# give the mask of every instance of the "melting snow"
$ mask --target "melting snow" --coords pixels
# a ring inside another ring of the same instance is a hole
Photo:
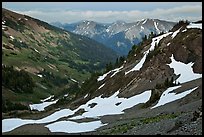
[[[37,75],[37,76],[42,78],[43,76],[40,74]]]
[[[186,27],[189,28],[197,28],[202,29],[202,23],[194,24],[196,23],[191,23]]]
[[[34,48],[35,51],[39,53],[39,51],[38,50]]]
[[[117,95],[119,94],[119,90],[111,96],[106,98],[101,98],[101,96],[97,97],[93,98],[95,99],[90,100],[85,104],[80,106],[78,109],[83,109],[88,112],[83,113],[81,116],[78,116],[70,118],[71,119],[79,119],[87,117],[92,118],[96,118],[99,116],[109,115],[114,114],[119,114],[124,113],[123,110],[130,108],[140,103],[146,103],[150,98],[151,94],[151,90],[146,91],[142,93],[129,98],[118,98]],[[90,106],[88,105],[93,103],[97,103],[97,105],[92,108],[88,107]],[[121,104],[117,106],[116,103],[118,103],[121,102]]]
[[[29,105],[31,110],[33,110],[44,111],[46,107],[47,107],[53,104],[57,104],[55,103],[59,100],[54,100],[56,101],[48,102],[44,102],[42,103]]]
[[[142,24],[145,24],[147,20],[146,18]]]
[[[9,37],[13,40],[16,39],[12,36]]]
[[[140,94],[126,99],[127,98],[118,98],[117,96],[119,93],[119,91],[107,98],[101,98],[101,96],[95,98],[87,102],[86,104],[82,105],[73,111],[69,109],[65,109],[57,111],[54,113],[44,118],[37,120],[31,120],[27,119],[23,120],[18,118],[14,118],[6,119],[2,120],[2,132],[7,132],[12,130],[20,126],[27,124],[31,124],[38,123],[38,124],[43,123],[47,123],[55,121],[61,118],[66,117],[72,115],[80,109],[83,108],[88,112],[83,113],[81,116],[76,116],[79,117],[90,117],[94,118],[98,116],[100,116],[112,114],[120,114],[125,112],[121,112],[128,108],[130,108],[140,103],[144,103],[148,101],[149,100],[151,95],[151,91],[149,90]],[[96,128],[91,128],[94,122],[78,123],[73,124],[75,123],[70,124],[72,122],[66,121],[60,121],[56,122],[46,126],[47,127],[53,132],[57,132],[59,129],[60,123],[62,124],[61,127],[64,125],[68,125],[69,123],[68,129],[62,128],[60,129],[65,129],[62,132],[72,132],[82,132],[95,130],[95,129],[100,127],[104,125],[100,124],[99,125],[100,121],[98,121],[97,125],[95,122],[94,127]],[[97,103],[97,105],[92,108],[88,107],[90,106],[88,105],[92,103]],[[116,106],[115,104],[119,102],[123,102],[120,105]],[[76,126],[81,130],[79,131],[74,130]],[[87,128],[83,129],[84,125],[85,124]],[[71,129],[73,129],[70,131],[69,129]]]
[[[165,34],[164,34],[160,36],[156,37],[152,39],[151,47],[146,51],[143,53],[145,53],[143,57],[137,65],[133,68],[127,72],[125,72],[125,76],[126,75],[131,72],[134,71],[140,70],[142,67],[146,59],[147,54],[151,51],[154,50],[156,44],[158,44],[161,39],[169,35],[170,34],[172,34],[172,32],[170,32]]]
[[[15,129],[16,128],[26,124],[29,124],[34,122],[34,120],[23,120],[19,118],[9,118],[11,119],[6,119],[2,120],[2,134],[4,132],[8,132]]]
[[[55,121],[63,117],[68,116],[74,114],[74,112],[68,109],[62,109],[64,110],[60,110],[44,118],[38,120],[34,120],[24,119],[24,120],[19,118],[15,118],[3,119],[2,122],[2,133],[4,132],[8,132],[23,125],[30,124],[39,123],[37,124],[43,123],[47,123]]]
[[[67,97],[68,95],[69,94],[65,94],[64,97]]]
[[[160,31],[157,26],[158,23],[156,22],[154,22],[154,25],[158,33],[160,32]]]
[[[133,68],[127,72],[125,72],[125,76],[126,75],[131,72],[134,71],[140,70],[140,67],[141,69],[146,59],[147,54],[145,54],[138,64]]]
[[[197,74],[193,72],[193,68],[192,67],[194,63],[191,62],[187,64],[177,61],[174,58],[172,53],[171,59],[171,63],[170,64],[166,64],[168,65],[172,68],[174,69],[174,73],[177,75],[181,74],[179,75],[181,76],[177,79],[180,83],[184,83],[192,80],[197,79],[202,77],[202,74]]]
[[[105,86],[105,83],[101,85],[98,89],[100,89]]]
[[[60,122],[56,122],[52,124],[50,124],[44,127],[50,128],[48,129],[52,132],[60,132],[73,133],[77,133],[84,132],[93,131],[98,128],[107,124],[102,124],[101,121],[97,121],[82,123],[78,123],[71,121],[58,121]]]
[[[99,81],[103,80],[106,76],[112,72],[116,72],[110,77],[112,77],[119,72],[121,71],[119,70],[123,68],[123,66],[119,67],[121,68],[117,68],[106,73],[101,76],[98,77],[97,81]]]
[[[44,102],[52,98],[53,97],[55,96],[53,95],[49,96],[49,97],[39,101]]]
[[[27,20],[29,19],[25,18],[23,19]]]
[[[110,71],[106,73],[101,76],[98,77],[97,81],[101,81],[110,73],[112,72]]]
[[[170,41],[167,45],[168,47],[170,45]]]
[[[172,39],[178,34],[181,28],[179,29],[173,33],[171,37],[172,37]]]
[[[5,24],[6,22],[7,21],[2,21],[2,24]]]
[[[158,102],[155,106],[151,107],[151,109],[167,104],[167,103],[172,102],[176,100],[180,99],[191,93],[193,91],[199,87],[196,87],[192,89],[185,91],[181,93],[179,93],[177,94],[172,92],[172,91],[181,87],[180,84],[179,86],[173,87],[171,87],[164,91],[161,96]]]
[[[89,95],[87,94],[83,97],[85,98]]]
[[[186,30],[188,29],[184,29],[184,30],[181,31],[183,32],[188,31]]]
[[[117,68],[112,71],[116,71],[109,77],[111,77],[115,76],[119,71],[120,73],[120,70],[124,67],[122,66],[119,68]]]
[[[71,78],[72,81],[78,83],[78,81],[76,81],[76,80]]]

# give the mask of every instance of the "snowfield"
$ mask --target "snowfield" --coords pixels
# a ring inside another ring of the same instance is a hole
[[[7,132],[15,129],[16,128],[17,128],[23,125],[30,124],[39,123],[37,124],[43,123],[47,123],[55,121],[63,117],[68,116],[74,114],[74,112],[69,109],[62,109],[64,110],[57,111],[50,115],[44,118],[37,120],[22,119],[18,118],[3,119],[2,122],[2,132]]]
[[[124,113],[123,110],[130,108],[140,103],[146,103],[150,98],[151,94],[151,90],[145,91],[142,93],[129,98],[118,98],[119,90],[116,92],[111,96],[107,98],[101,98],[101,96],[95,98],[90,100],[85,104],[80,106],[78,109],[83,109],[88,112],[83,113],[82,115],[70,118],[71,119],[92,118],[97,118],[100,116],[115,114],[120,114]],[[88,105],[93,103],[94,103],[98,104],[96,105],[92,108],[88,107],[90,106]],[[120,103],[118,106],[115,104]]]
[[[171,59],[171,63],[170,64],[166,64],[170,66],[170,68],[173,68],[174,69],[174,73],[177,75],[181,74],[180,75],[180,76],[177,80],[178,82],[183,83],[196,79],[201,78],[202,76],[202,74],[198,74],[193,72],[193,68],[192,67],[194,63],[191,62],[187,64],[177,61],[174,58],[172,53]]]
[[[166,91],[164,91],[160,98],[158,102],[155,106],[151,107],[151,109],[161,106],[174,101],[182,98],[189,94],[193,91],[199,87],[196,87],[192,89],[188,90],[178,94],[174,93],[171,93],[172,91],[181,87],[180,85],[178,86],[168,88]]]
[[[58,121],[60,122],[56,122],[52,124],[50,124],[44,127],[50,128],[48,129],[52,132],[58,132],[73,133],[77,133],[84,132],[93,131],[98,128],[107,124],[102,124],[101,121],[97,121],[82,123],[78,123],[71,121]]]
[[[22,119],[18,118],[3,119],[2,122],[2,132],[7,132],[26,124],[33,124],[38,123],[36,124],[44,123],[55,122],[49,125],[45,125],[53,132],[57,132],[59,131],[60,123],[64,125],[69,125],[69,128],[65,128],[61,129],[63,133],[64,132],[70,133],[77,132],[81,132],[92,131],[96,129],[96,128],[104,125],[99,121],[95,123],[96,122],[89,122],[79,123],[68,121],[63,121],[53,122],[61,118],[66,117],[72,115],[80,109],[84,109],[88,112],[86,112],[81,115],[69,119],[78,119],[86,117],[95,118],[99,116],[101,116],[111,114],[120,114],[125,112],[121,112],[128,108],[130,108],[140,103],[144,103],[148,101],[151,95],[151,91],[150,90],[144,92],[140,94],[127,99],[125,98],[118,98],[117,96],[119,93],[119,91],[107,98],[101,98],[101,96],[95,98],[89,101],[85,104],[81,106],[74,110],[66,109],[64,109],[57,111],[50,115],[44,118],[37,120]],[[97,103],[97,105],[92,108],[88,107],[90,106],[88,105],[92,103]],[[116,103],[120,103],[122,104],[116,105]],[[71,132],[70,129],[74,129]]]

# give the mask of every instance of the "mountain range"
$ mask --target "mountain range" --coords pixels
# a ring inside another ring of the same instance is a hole
[[[75,23],[69,24],[67,23],[63,24],[59,22],[55,22],[51,23],[53,25],[72,32],[76,34],[84,35],[97,41],[104,44],[105,46],[109,47],[115,51],[120,55],[127,55],[132,46],[141,42],[145,35],[148,37],[151,33],[158,34],[164,32],[168,32],[175,24],[175,22],[166,21],[157,19],[143,19],[143,20],[130,23],[127,23],[123,21],[118,21],[111,23],[100,23],[86,20]]]

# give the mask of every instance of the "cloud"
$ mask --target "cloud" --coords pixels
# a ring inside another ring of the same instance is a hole
[[[195,21],[201,19],[202,19],[202,5],[184,5],[186,6],[182,6],[166,9],[161,9],[161,8],[148,11],[135,10],[127,11],[114,11],[110,10],[106,11],[97,11],[87,10],[83,11],[79,10],[68,10],[70,11],[64,10],[58,10],[48,11],[50,12],[36,10],[24,11],[16,11],[16,12],[30,16],[48,22],[54,22],[58,21],[64,23],[71,23],[76,22],[82,20],[90,20],[100,22],[108,23],[113,22],[119,20],[123,20],[127,22],[133,22],[144,19],[145,18],[150,18],[167,20],[172,21],[178,21],[182,19],[186,20]]]

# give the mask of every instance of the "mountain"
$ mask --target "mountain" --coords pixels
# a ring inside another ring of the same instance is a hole
[[[54,94],[60,95],[61,92],[65,93],[74,84],[79,83],[80,86],[84,81],[90,77],[92,72],[103,70],[106,64],[116,59],[117,55],[114,51],[95,41],[87,37],[75,34],[50,25],[47,23],[31,17],[13,12],[6,9],[2,8],[2,60],[3,80],[3,97],[8,100],[16,99],[11,103],[19,102],[23,102],[27,104],[30,102],[39,102],[41,98]],[[35,84],[34,90],[32,94],[16,94],[16,92],[30,92],[32,83],[31,78]],[[23,86],[27,81],[31,85]],[[26,75],[21,77],[20,75]]]
[[[2,130],[3,134],[55,134],[106,135],[157,135],[202,135],[202,23],[191,23],[180,21],[168,32],[142,40],[141,46],[134,46],[125,60],[115,68],[103,74],[93,73],[91,78],[84,82],[74,100],[70,102],[67,93],[62,98],[58,98],[58,102],[54,105],[52,110],[46,109],[44,113],[31,114],[22,116],[18,119],[2,119]],[[38,133],[34,132],[37,127]],[[44,100],[48,100],[52,97],[50,97]]]
[[[107,24],[103,23],[99,23],[92,21],[88,21],[86,20],[71,24],[62,24],[58,22],[52,23],[51,24],[58,27],[63,28],[74,33],[86,36],[104,44],[106,46],[111,48],[115,51],[121,55],[127,55],[132,46],[132,45],[137,44],[141,42],[143,37],[148,36],[153,32],[154,34],[158,34],[164,32],[168,32],[175,24],[175,22],[171,22],[157,19],[145,19],[143,20],[131,23],[127,23],[123,21],[115,21],[117,22]]]

